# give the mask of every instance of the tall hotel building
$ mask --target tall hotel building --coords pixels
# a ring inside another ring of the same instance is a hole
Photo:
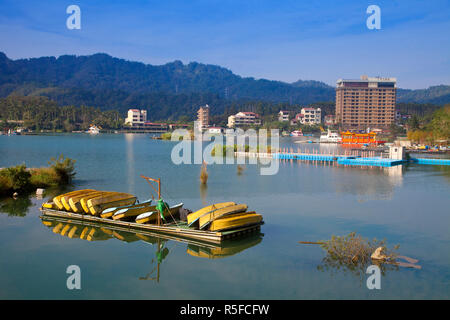
[[[202,132],[206,130],[209,126],[209,107],[207,104],[204,106],[200,107],[197,113],[198,129],[198,130]]]
[[[361,76],[360,80],[353,80],[341,79],[337,80],[336,95],[336,121],[342,125],[345,129],[364,129],[368,127],[386,127],[393,123],[395,119],[396,91],[396,78],[385,78]]]

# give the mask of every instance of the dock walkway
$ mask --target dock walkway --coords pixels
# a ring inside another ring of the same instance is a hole
[[[418,158],[412,158],[409,160],[393,159],[375,156],[365,157],[358,155],[342,155],[332,154],[310,153],[281,152],[273,153],[264,153],[242,152],[235,152],[235,157],[270,158],[280,160],[294,160],[305,161],[328,162],[334,162],[340,165],[369,166],[390,167],[404,164],[409,162],[427,165],[450,165],[450,159]]]

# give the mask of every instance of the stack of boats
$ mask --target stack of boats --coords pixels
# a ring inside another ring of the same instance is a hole
[[[237,204],[233,202],[225,202],[221,203],[217,203],[203,208],[188,215],[187,220],[188,226],[194,228],[202,230],[220,231],[242,227],[255,224],[260,224],[262,221],[262,216],[253,211],[249,212],[248,213],[246,204]]]
[[[247,211],[247,205],[230,202],[217,203],[203,208],[187,215],[184,223],[180,218],[180,210],[184,204],[182,203],[170,207],[160,199],[157,205],[152,205],[152,199],[139,203],[134,195],[128,193],[104,191],[100,191],[91,189],[84,189],[59,195],[53,198],[51,202],[47,202],[42,205],[43,209],[49,209],[68,212],[68,214],[73,213],[91,215],[110,220],[116,220],[129,221],[141,224],[155,224],[158,220],[158,215],[165,225],[173,222],[178,225],[182,224],[191,229],[210,231],[221,231],[235,229],[247,226],[259,224],[262,222],[262,216],[252,211]]]
[[[129,221],[135,220],[138,223],[152,223],[156,222],[158,216],[156,206],[152,204],[152,199],[139,203],[136,196],[128,193],[105,191],[101,191],[90,189],[83,189],[59,195],[53,198],[51,202],[46,202],[41,206],[45,209],[50,209],[64,211],[71,213],[88,214],[107,219]],[[161,216],[165,218],[170,215],[176,215],[183,204],[181,203],[175,206],[168,207]]]

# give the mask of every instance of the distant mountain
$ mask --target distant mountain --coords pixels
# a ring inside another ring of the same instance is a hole
[[[234,74],[230,70],[214,65],[207,65],[194,62],[185,65],[181,61],[176,61],[159,66],[148,65],[137,62],[132,62],[112,57],[106,54],[96,54],[89,56],[73,56],[47,57],[13,60],[8,59],[4,53],[0,53],[0,94],[5,95],[16,91],[32,93],[41,88],[70,88],[83,89],[91,91],[106,90],[117,90],[125,92],[142,94],[155,93],[178,94],[185,93],[211,93],[216,94],[226,99],[235,100],[243,98],[271,101],[288,101],[305,104],[317,101],[328,101],[334,98],[334,89],[328,86],[308,85],[294,85],[287,83],[262,79],[244,78]]]
[[[438,86],[432,86],[427,89],[407,90],[409,89],[399,89],[397,92],[397,100],[401,102],[429,103],[441,105],[450,102],[450,85],[440,85]]]
[[[103,53],[86,56],[65,55],[58,57],[47,57],[12,60],[0,51],[0,97],[11,95],[47,96],[61,105],[88,105],[108,109],[114,108],[124,112],[130,107],[134,107],[152,109],[150,118],[176,117],[184,114],[188,115],[200,105],[206,103],[215,106],[213,113],[222,113],[231,105],[252,101],[261,101],[274,104],[283,103],[306,105],[318,102],[330,102],[335,100],[335,88],[322,82],[311,80],[299,80],[293,83],[241,77],[222,67],[194,62],[187,64],[177,61],[157,66],[115,58]],[[442,104],[450,102],[450,86],[443,85],[419,90],[398,89],[398,101]]]

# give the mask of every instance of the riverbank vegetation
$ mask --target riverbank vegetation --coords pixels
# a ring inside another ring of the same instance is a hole
[[[271,146],[256,146],[256,148],[252,147],[248,145],[242,146],[237,146],[239,145],[235,144],[232,146],[223,145],[219,144],[217,144],[212,148],[211,152],[211,156],[218,156],[220,155],[225,156],[227,155],[227,151],[233,154],[234,157],[234,152],[242,152],[271,153],[272,151]]]
[[[409,140],[413,142],[424,144],[424,143],[428,144],[441,143],[447,144],[450,139],[450,104],[448,104],[443,107],[435,111],[431,116],[425,117],[412,117],[408,123],[409,129],[407,135]]]
[[[0,99],[0,130],[11,128],[18,126],[35,131],[40,132],[40,130],[58,132],[70,132],[76,130],[87,130],[90,125],[94,124],[105,129],[118,129],[122,127],[124,120],[116,110],[109,110],[103,111],[98,108],[83,106],[78,107],[72,106],[58,106],[57,103],[45,97],[35,96],[8,96],[10,97]]]
[[[57,158],[52,158],[49,162],[49,166],[40,168],[27,168],[25,164],[15,166],[6,168],[0,170],[0,196],[9,196],[16,192],[20,194],[32,192],[38,188],[45,188],[69,185],[75,175],[75,161],[69,158],[65,158],[62,154]]]

